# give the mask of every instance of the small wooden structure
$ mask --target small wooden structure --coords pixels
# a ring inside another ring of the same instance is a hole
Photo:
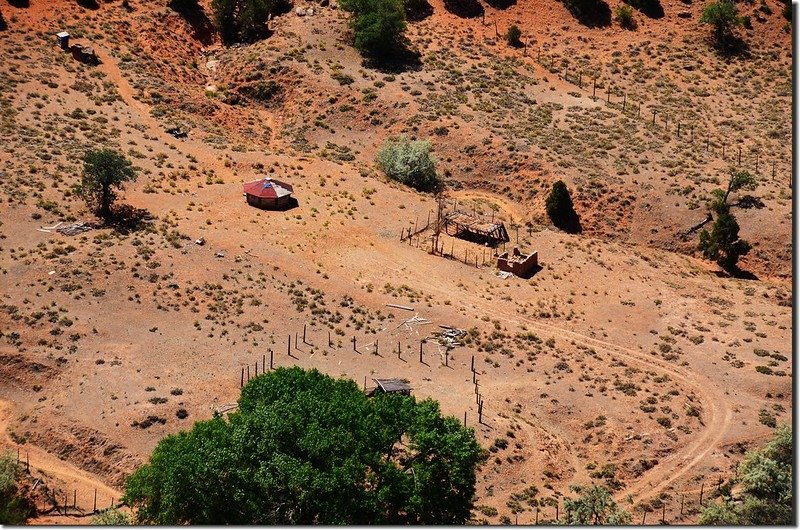
[[[63,31],[56,34],[56,39],[58,44],[61,49],[65,51],[69,50],[69,41],[70,35],[67,31]]]
[[[510,238],[506,229],[503,223],[486,222],[470,215],[459,212],[452,212],[445,217],[444,222],[444,230],[448,235],[473,242],[483,244],[487,244],[493,247],[505,242],[509,242]]]
[[[523,255],[516,246],[511,253],[505,252],[497,257],[497,267],[502,271],[509,272],[519,277],[525,278],[531,276],[538,268],[538,252],[535,251],[528,255]]]
[[[389,379],[373,379],[377,386],[368,393],[368,395],[372,396],[378,393],[410,395],[412,389],[405,380],[394,378]]]
[[[245,183],[243,187],[244,192],[248,204],[255,207],[272,210],[279,210],[288,208],[292,203],[292,197],[293,189],[291,185],[267,177],[265,178]]]

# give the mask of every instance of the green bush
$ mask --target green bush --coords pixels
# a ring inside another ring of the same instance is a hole
[[[629,29],[633,29],[635,25],[633,17],[633,9],[628,5],[624,4],[620,4],[616,9],[615,13],[616,19],[620,25],[624,28]]]
[[[505,36],[506,40],[509,45],[514,47],[518,47],[522,45],[521,40],[522,33],[520,29],[517,25],[511,25],[508,29]]]
[[[390,55],[403,47],[403,38],[406,27],[404,0],[340,0],[340,4],[343,9],[352,13],[350,25],[355,35],[355,47],[362,53],[372,55]]]
[[[438,191],[442,186],[442,182],[436,172],[436,159],[431,153],[431,143],[427,141],[410,141],[405,135],[401,137],[387,140],[376,156],[377,165],[388,177],[420,191]]]

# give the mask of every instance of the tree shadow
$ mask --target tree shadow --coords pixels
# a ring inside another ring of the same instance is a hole
[[[623,0],[624,2],[633,7],[649,18],[656,19],[660,19],[664,17],[664,12],[663,7],[660,2],[660,0]]]
[[[31,5],[29,0],[8,0],[8,2],[12,7],[21,8],[27,8]]]
[[[419,52],[409,47],[405,42],[400,48],[386,54],[366,56],[363,61],[363,65],[368,68],[387,74],[396,74],[413,71],[420,71],[422,68],[421,56]]]
[[[461,18],[474,18],[484,15],[485,11],[479,0],[444,0],[444,4],[447,11]]]
[[[198,2],[198,0],[170,0],[169,7],[182,16],[187,23],[192,27],[193,33],[193,37],[204,45],[209,45],[213,43],[213,36],[215,29],[214,25],[206,14],[204,9]]]
[[[7,27],[8,27],[3,15],[2,11],[0,11],[0,31],[3,31],[7,29]]]
[[[433,6],[426,0],[420,0],[415,2],[413,8],[406,8],[406,14],[407,20],[414,22],[420,21],[427,18],[433,14]]]
[[[557,219],[552,219],[554,225],[561,230],[568,233],[575,234],[581,233],[582,227],[578,214],[573,210],[565,213]]]
[[[715,275],[720,278],[733,278],[737,279],[757,281],[759,279],[754,273],[740,269],[737,267],[730,270],[718,270],[714,271]]]
[[[604,27],[610,26],[612,21],[611,11],[609,5],[603,0],[564,0],[565,5],[576,20],[581,24],[589,28]]]
[[[100,7],[97,1],[95,0],[77,0],[76,3],[80,6],[86,9],[92,10],[96,10]]]
[[[721,43],[718,42],[712,43],[718,52],[723,58],[730,59],[736,58],[745,59],[749,59],[751,55],[749,46],[746,41],[737,35],[732,35],[728,37]]]
[[[106,225],[123,234],[139,231],[155,219],[147,210],[123,204],[114,207],[112,211],[112,216],[104,221]]]
[[[512,6],[517,4],[517,0],[486,0],[487,4],[496,9],[506,9]]]
[[[737,202],[732,205],[745,209],[750,209],[752,208],[761,209],[765,207],[765,205],[762,199],[758,197],[749,194],[741,197],[738,202]]]

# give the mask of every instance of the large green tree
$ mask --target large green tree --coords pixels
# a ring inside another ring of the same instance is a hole
[[[722,498],[721,502],[712,504],[703,511],[699,523],[705,525],[794,525],[793,500],[793,449],[792,428],[787,425],[781,425],[776,431],[774,437],[764,448],[749,452],[739,466],[738,481],[741,486],[740,492]]]
[[[286,367],[256,378],[243,388],[237,413],[196,423],[192,430],[169,436],[159,443],[148,462],[134,473],[126,483],[125,500],[133,507],[139,522],[161,524],[462,524],[469,518],[475,487],[475,468],[484,455],[471,429],[465,428],[454,417],[443,417],[436,402],[429,399],[417,402],[413,397],[381,395],[368,399],[352,380],[336,380],[315,370],[308,371]]]
[[[350,23],[355,35],[355,47],[363,53],[373,55],[389,55],[403,47],[403,36],[406,28],[405,13],[405,5],[403,0],[339,0],[342,8],[352,13]]]
[[[122,154],[110,149],[102,149],[88,151],[83,158],[84,166],[82,179],[77,191],[86,201],[89,206],[96,208],[100,216],[108,219],[112,214],[111,208],[116,198],[116,190],[124,188],[124,183],[136,180],[136,172],[131,163]]]

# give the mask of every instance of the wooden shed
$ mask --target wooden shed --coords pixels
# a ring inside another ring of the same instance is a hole
[[[293,192],[292,186],[286,183],[269,178],[258,179],[244,184],[243,189],[248,204],[255,207],[264,209],[277,210],[285,209],[291,206],[293,200],[291,196]]]
[[[502,243],[511,241],[503,223],[486,222],[476,217],[459,212],[452,212],[445,217],[444,224],[444,230],[448,235],[473,242],[482,244],[486,244],[494,247]]]

